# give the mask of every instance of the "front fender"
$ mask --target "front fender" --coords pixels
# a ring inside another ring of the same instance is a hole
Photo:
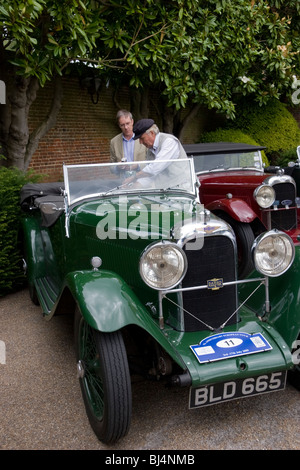
[[[90,326],[102,332],[110,332],[118,330],[129,324],[135,324],[147,329],[153,321],[146,309],[123,279],[114,273],[108,271],[102,270],[100,271],[80,271],[69,273],[66,279],[67,286],[71,292],[73,297],[77,303],[83,316]]]
[[[207,204],[205,207],[212,212],[221,211],[225,212],[229,215],[234,219],[240,222],[247,223],[251,223],[257,216],[257,215],[246,202],[237,198],[233,198],[229,199],[225,198],[223,199],[219,199]]]
[[[69,273],[66,280],[66,286],[70,291],[87,323],[93,328],[102,332],[111,332],[116,331],[128,325],[136,325],[148,332],[170,355],[182,368],[185,368],[185,364],[182,358],[168,340],[162,329],[159,328],[158,322],[154,320],[135,294],[122,278],[115,274],[109,271],[102,270],[100,271],[81,271]]]

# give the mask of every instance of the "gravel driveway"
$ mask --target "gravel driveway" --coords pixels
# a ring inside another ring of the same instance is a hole
[[[128,436],[113,447],[107,447],[99,442],[90,427],[86,416],[77,379],[73,345],[72,318],[59,315],[48,322],[43,319],[40,308],[30,302],[28,291],[24,290],[0,299],[0,344],[5,344],[5,362],[0,358],[0,407],[1,411],[0,430],[0,450],[115,450],[210,450],[233,449],[239,450],[300,449],[299,423],[300,419],[300,393],[288,385],[285,391],[225,403],[206,408],[188,411],[188,389],[166,390],[161,383],[138,381],[133,382],[133,411],[132,424]]]

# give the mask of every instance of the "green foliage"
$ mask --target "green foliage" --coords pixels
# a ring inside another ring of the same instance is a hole
[[[93,9],[93,1],[69,0],[65,2],[53,0],[15,0],[11,2],[0,0],[0,18],[2,25],[2,39],[3,47],[9,55],[10,62],[17,67],[17,73],[27,77],[36,75],[42,86],[57,73],[61,74],[66,65],[74,58],[87,55],[95,46],[95,41],[102,23],[97,10]]]
[[[276,165],[282,167],[287,167],[290,162],[296,162],[297,160],[297,149],[294,148],[289,150],[280,152],[280,155],[274,155],[274,157],[272,161],[273,165]]]
[[[240,130],[250,136],[261,145],[266,146],[266,153],[272,164],[276,164],[281,155],[291,151],[296,155],[296,149],[300,142],[300,130],[297,122],[284,104],[276,100],[272,100],[266,105],[261,107],[254,104],[244,103],[239,106],[236,118],[230,126]]]
[[[294,74],[299,72],[298,52],[299,48],[299,34],[291,28],[298,28],[299,11],[297,2],[272,2],[241,0],[217,2],[210,0],[184,2],[179,0],[167,2],[148,0],[144,10],[140,2],[132,0],[122,1],[122,7],[112,11],[108,6],[103,12],[104,17],[115,26],[105,31],[105,46],[111,47],[110,52],[101,63],[104,68],[118,63],[122,68],[122,78],[128,77],[131,86],[141,87],[150,84],[160,87],[161,93],[167,97],[169,106],[173,106],[178,110],[192,103],[200,103],[227,114],[230,118],[234,117],[236,95],[247,96],[252,95],[258,103],[264,104],[272,97],[278,98],[290,92]],[[99,51],[103,50],[103,43],[97,41]],[[293,14],[293,22],[289,19]]]
[[[39,180],[38,176],[31,173],[26,174],[17,169],[11,168],[0,167],[0,262],[0,297],[22,286],[25,282],[25,278],[22,266],[22,259],[21,250],[18,240],[19,228],[20,230],[21,211],[19,203],[20,197],[20,190],[23,185],[30,181],[34,182]]]
[[[243,143],[251,145],[263,145],[258,143],[249,135],[244,133],[240,130],[236,129],[221,129],[221,128],[214,131],[204,133],[201,137],[201,142],[228,142]],[[262,151],[262,159],[266,166],[269,166],[269,162],[267,157],[264,151]]]
[[[0,0],[0,20],[2,24],[2,44],[11,62],[16,65],[19,74],[38,77],[42,85],[56,73],[62,73],[71,61],[93,64],[112,84],[125,83],[138,88],[153,86],[167,99],[169,105],[179,110],[193,103],[200,103],[224,113],[233,119],[235,112],[235,102],[237,94],[243,96],[253,95],[258,103],[265,104],[272,96],[277,99],[290,93],[293,77],[299,73],[299,53],[300,45],[299,22],[299,2],[278,0],[263,1],[235,0],[221,1],[199,0],[144,0],[110,0],[99,2],[92,0],[27,0],[15,0],[11,2]]]

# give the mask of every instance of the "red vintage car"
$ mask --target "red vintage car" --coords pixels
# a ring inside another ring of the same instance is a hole
[[[261,151],[265,148],[241,143],[219,142],[217,143],[204,143],[187,145],[183,146],[188,156],[193,158],[196,172],[200,185],[199,190],[201,203],[209,210],[231,224],[236,235],[239,247],[239,276],[242,278],[248,275],[253,268],[250,252],[254,238],[259,234],[267,230],[274,229],[282,230],[290,235],[296,245],[300,241],[299,216],[300,199],[297,195],[295,180],[281,170],[277,174],[267,173],[263,165]],[[249,253],[248,257],[244,253]]]

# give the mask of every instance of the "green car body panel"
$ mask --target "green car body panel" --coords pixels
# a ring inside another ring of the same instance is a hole
[[[271,239],[287,240],[287,259],[292,259],[283,274],[268,278],[256,269],[245,279],[238,279],[238,248],[233,229],[224,221],[205,210],[198,199],[198,190],[195,184],[195,193],[173,189],[122,192],[117,185],[117,196],[110,189],[99,193],[79,188],[72,201],[70,189],[51,201],[52,195],[40,197],[40,188],[26,188],[25,202],[29,201],[22,218],[24,252],[30,295],[38,300],[45,319],[49,321],[57,314],[79,313],[78,338],[81,357],[77,364],[84,389],[85,380],[84,369],[86,359],[84,338],[98,333],[105,336],[122,335],[128,350],[134,342],[145,373],[168,379],[172,385],[189,386],[192,393],[216,385],[227,387],[222,396],[226,396],[244,380],[259,380],[257,387],[261,394],[269,379],[271,385],[269,391],[279,383],[278,374],[295,369],[293,352],[300,337],[300,244],[294,244],[288,235],[273,230],[265,235]],[[194,350],[208,342],[225,338],[227,333],[233,337],[260,337],[268,344],[265,349],[237,350],[211,360],[201,360]],[[98,397],[89,398],[91,390],[84,392],[85,399],[93,407]],[[164,287],[168,281],[181,270],[181,274],[175,284]],[[169,250],[166,258],[158,258],[165,247]],[[149,261],[150,268],[145,280],[144,268]],[[93,376],[97,359],[91,358]],[[254,255],[260,242],[256,240],[253,249]],[[161,283],[158,288],[152,283],[153,279]],[[100,368],[93,380],[99,381]],[[109,181],[112,170],[104,174]],[[74,179],[74,189],[81,182]],[[98,418],[93,417],[94,421],[98,430]],[[274,258],[281,256],[274,249]],[[128,352],[128,363],[133,358]],[[121,353],[117,345],[116,352]]]
[[[293,366],[291,353],[292,345],[299,335],[300,325],[299,308],[300,288],[296,273],[300,271],[298,254],[293,266],[282,276],[270,280],[270,296],[272,303],[272,310],[267,323],[256,316],[263,316],[264,308],[263,286],[240,311],[241,321],[234,327],[226,327],[224,331],[243,331],[251,334],[262,332],[272,346],[272,350],[259,355],[245,357],[207,364],[200,366],[189,346],[198,343],[207,336],[207,331],[179,333],[167,326],[161,331],[157,321],[141,301],[144,295],[145,301],[156,297],[157,293],[153,291],[150,296],[139,275],[138,264],[141,253],[149,243],[149,239],[128,239],[98,240],[96,232],[100,216],[95,217],[100,202],[88,202],[74,209],[70,218],[70,239],[64,236],[65,219],[63,214],[54,227],[41,229],[35,215],[24,219],[24,232],[26,236],[26,252],[30,254],[29,282],[33,282],[38,289],[40,302],[43,307],[45,316],[49,319],[55,314],[66,289],[70,291],[84,317],[91,327],[103,332],[112,332],[123,328],[128,325],[136,325],[148,332],[167,352],[179,366],[189,371],[194,386],[239,377],[255,376],[263,372],[270,372],[274,370],[288,370]],[[173,222],[170,214],[170,225],[162,234],[160,226],[151,225],[151,232],[153,237],[168,238]],[[95,272],[90,266],[90,258],[96,255],[101,256],[104,266]],[[40,280],[46,277],[51,278],[52,288],[52,299],[47,299],[49,288],[48,283],[43,284]],[[107,203],[101,208],[107,211],[110,207],[114,217],[116,213],[116,205]],[[128,224],[133,223],[124,212],[117,215]],[[247,295],[249,285],[245,284],[240,289],[240,295]],[[75,271],[76,263],[82,264],[83,269]],[[282,297],[282,285],[287,298]],[[119,227],[120,230],[128,230],[127,226]],[[281,315],[284,304],[285,315]],[[103,219],[109,217],[106,211]],[[243,372],[239,365],[242,360]],[[49,254],[45,258],[44,250]],[[130,286],[124,279],[129,279]],[[186,200],[185,207],[190,204]]]

